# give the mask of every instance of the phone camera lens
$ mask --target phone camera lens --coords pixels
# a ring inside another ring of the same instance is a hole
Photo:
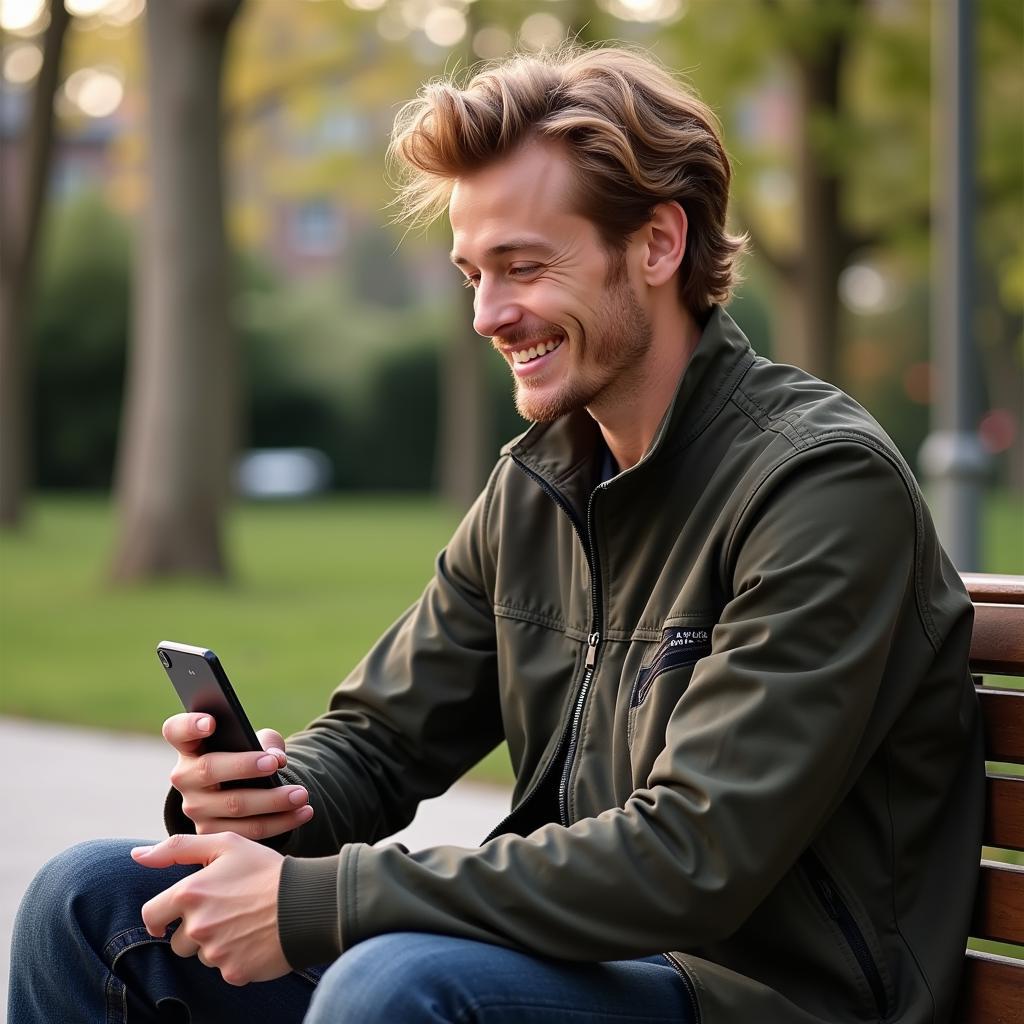
[[[164,650],[159,650],[158,652],[159,658],[162,664],[165,669],[169,669],[171,666],[171,660]]]

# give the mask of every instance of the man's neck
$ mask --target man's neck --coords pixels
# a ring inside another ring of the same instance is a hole
[[[637,464],[650,447],[656,432],[673,398],[680,380],[699,341],[703,329],[691,315],[684,314],[668,323],[654,324],[654,337],[640,376],[627,395],[609,396],[609,401],[592,406],[588,410],[597,422],[620,472]]]

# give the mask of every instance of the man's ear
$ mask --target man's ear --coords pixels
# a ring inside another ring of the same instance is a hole
[[[672,278],[681,264],[685,254],[688,226],[686,213],[677,201],[662,202],[655,206],[651,218],[642,230],[644,234],[645,250],[642,271],[645,282],[654,287],[664,284]]]

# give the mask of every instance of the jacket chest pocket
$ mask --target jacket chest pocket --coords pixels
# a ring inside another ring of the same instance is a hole
[[[653,728],[660,728],[662,737],[669,714],[688,686],[694,665],[711,652],[711,632],[709,628],[688,626],[665,627],[660,641],[652,645],[652,651],[645,656],[632,684],[628,709],[627,739],[631,748],[641,725],[654,719]]]

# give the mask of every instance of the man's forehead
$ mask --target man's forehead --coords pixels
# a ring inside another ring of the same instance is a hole
[[[449,203],[449,214],[454,238],[453,261],[460,262],[474,249],[473,257],[484,254],[495,255],[517,248],[553,246],[552,229],[574,216],[571,199],[572,169],[562,149],[551,145],[533,144],[522,148],[474,173],[456,180]]]

